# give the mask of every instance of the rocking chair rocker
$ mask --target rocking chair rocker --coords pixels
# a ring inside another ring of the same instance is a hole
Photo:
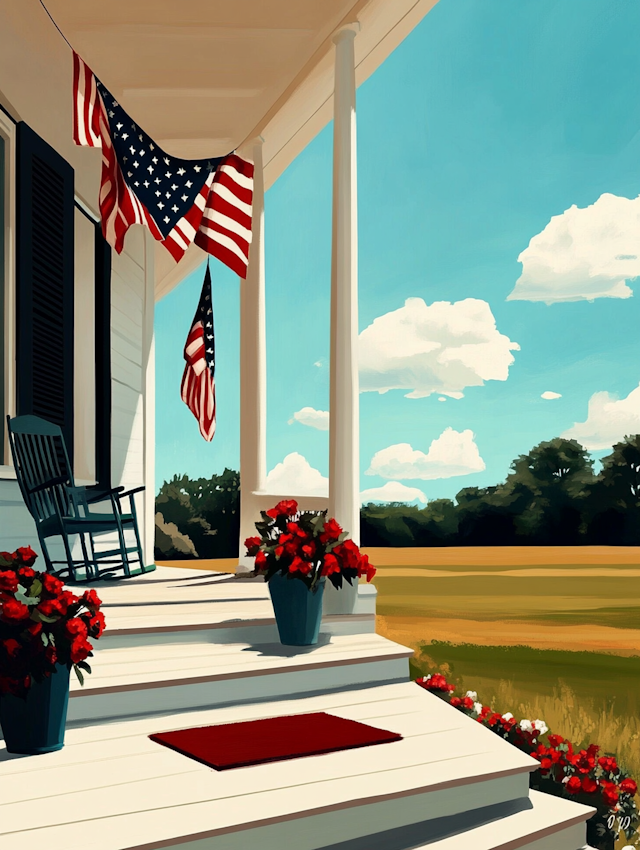
[[[75,582],[90,581],[102,578],[127,578],[155,570],[155,564],[145,567],[138,527],[134,496],[145,488],[139,487],[125,492],[122,486],[103,492],[93,492],[75,484],[61,428],[32,414],[12,418],[7,416],[9,441],[18,483],[26,505],[35,522],[47,571]],[[50,537],[62,537],[66,560],[52,560],[46,542]],[[117,548],[97,552],[95,536],[116,533]],[[74,557],[70,537],[79,536],[82,558]],[[90,506],[109,502],[109,512],[91,512]],[[126,546],[125,531],[133,532],[136,545]],[[122,500],[129,497],[129,512],[124,513]]]

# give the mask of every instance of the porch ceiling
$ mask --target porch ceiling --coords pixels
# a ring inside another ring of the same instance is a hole
[[[331,118],[333,106],[333,65],[332,34],[343,23],[359,20],[362,28],[356,40],[357,83],[363,82],[435,4],[438,0],[234,0],[226,3],[213,0],[46,0],[47,8],[76,50],[135,120],[170,154],[187,158],[214,156],[242,147],[259,133],[264,137],[265,185],[266,189]],[[156,298],[162,297],[202,261],[202,252],[193,246],[178,266],[161,246],[156,253]]]

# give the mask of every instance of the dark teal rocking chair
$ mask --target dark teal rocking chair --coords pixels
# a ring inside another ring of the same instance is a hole
[[[10,446],[17,478],[25,503],[35,522],[47,571],[72,581],[93,581],[103,578],[126,578],[155,570],[155,565],[145,566],[138,527],[134,496],[145,488],[140,487],[124,492],[124,486],[97,493],[75,485],[61,428],[32,414],[7,419]],[[46,541],[53,537],[61,537],[66,560],[52,560]],[[117,547],[102,551],[96,550],[96,543],[100,543],[99,535],[116,534]],[[82,558],[74,558],[72,543],[76,535],[79,539]],[[91,512],[90,506],[109,502],[109,512]],[[126,546],[125,532],[133,532],[135,545]],[[129,512],[124,512],[122,499],[129,498]]]

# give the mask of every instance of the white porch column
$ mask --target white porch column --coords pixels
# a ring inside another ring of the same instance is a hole
[[[334,37],[335,51],[333,182],[333,210],[331,300],[329,497],[329,515],[334,516],[355,542],[359,544],[360,505],[359,492],[359,407],[358,340],[357,241],[357,188],[355,99],[356,93],[354,41],[360,24],[354,23],[343,27]],[[352,589],[347,583],[339,593],[327,581],[324,609],[327,614],[351,613],[358,592],[355,584]]]
[[[245,557],[243,541],[256,533],[254,523],[259,518],[257,505],[254,493],[264,491],[266,476],[266,346],[265,291],[264,216],[264,186],[262,149],[263,139],[259,136],[253,144],[254,175],[252,233],[247,279],[240,282],[240,482],[241,488],[240,511],[240,549],[239,570],[253,569],[254,559]]]
[[[146,565],[154,564],[155,522],[155,352],[154,327],[155,301],[155,276],[154,272],[155,242],[149,231],[145,227],[145,296],[143,325],[143,431],[144,435],[143,452],[144,480],[145,490],[143,496],[144,511],[143,550]]]

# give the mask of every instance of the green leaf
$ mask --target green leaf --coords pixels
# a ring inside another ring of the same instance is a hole
[[[41,595],[43,588],[42,582],[36,578],[32,583],[29,589],[29,593],[31,597],[38,597]]]
[[[44,646],[47,647],[49,644],[49,638],[46,632],[42,630],[41,635],[41,639]]]
[[[84,677],[82,673],[78,664],[74,664],[74,670],[81,686],[85,685],[84,684]]]
[[[90,665],[85,661],[80,661],[82,662],[78,662],[77,667],[78,667],[90,674],[91,674],[92,671]]]

